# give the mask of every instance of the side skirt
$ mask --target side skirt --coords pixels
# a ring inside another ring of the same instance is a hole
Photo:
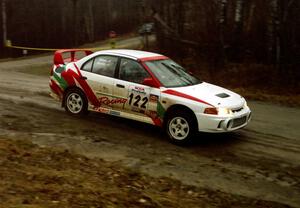
[[[150,117],[133,114],[126,112],[113,110],[108,108],[100,107],[94,108],[91,106],[89,106],[89,110],[95,112],[106,114],[114,116],[116,116],[133,120],[141,122],[146,123],[153,125],[155,125],[153,121]]]

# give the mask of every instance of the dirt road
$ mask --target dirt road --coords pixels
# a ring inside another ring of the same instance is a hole
[[[185,184],[207,189],[245,197],[250,199],[276,202],[282,204],[300,208],[300,109],[250,101],[249,105],[253,111],[253,119],[251,124],[246,128],[237,132],[221,135],[199,134],[198,139],[194,144],[188,147],[178,147],[169,143],[160,129],[152,126],[119,118],[91,113],[87,118],[75,118],[68,115],[60,108],[58,103],[49,97],[48,77],[34,74],[28,67],[32,64],[50,64],[52,56],[34,58],[0,63],[0,136],[12,138],[25,138],[42,147],[52,147],[65,149],[92,158],[97,157],[154,177],[159,177],[163,176],[178,180]]]

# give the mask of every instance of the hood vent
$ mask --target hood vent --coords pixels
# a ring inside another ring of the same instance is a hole
[[[217,97],[224,98],[230,97],[231,96],[225,93],[219,93],[221,94],[216,94]]]

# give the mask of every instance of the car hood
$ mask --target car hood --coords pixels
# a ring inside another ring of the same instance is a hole
[[[174,88],[169,88],[167,89],[172,90],[188,96],[189,97],[190,96],[200,100],[204,101],[204,103],[208,103],[216,107],[224,107],[233,109],[235,108],[239,108],[243,106],[245,102],[244,98],[238,94],[224,88],[211,84],[204,82],[200,84],[191,86]]]

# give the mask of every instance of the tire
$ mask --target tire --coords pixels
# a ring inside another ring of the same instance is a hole
[[[194,115],[186,110],[178,110],[171,112],[167,119],[167,123],[165,127],[165,129],[169,138],[171,142],[178,145],[182,145],[187,144],[191,142],[195,134],[197,129],[196,126],[197,123]]]
[[[64,97],[64,106],[67,113],[74,115],[84,116],[85,115],[88,113],[88,102],[85,95],[84,94],[81,90],[75,88],[69,90]]]

